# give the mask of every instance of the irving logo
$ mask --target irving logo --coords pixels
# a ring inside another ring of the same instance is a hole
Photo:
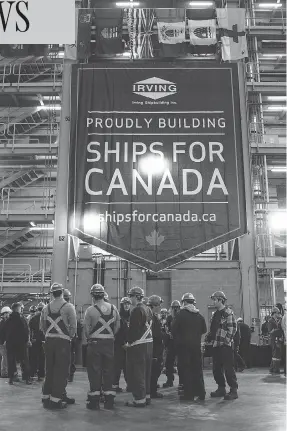
[[[17,32],[26,33],[30,27],[30,23],[27,17],[28,5],[28,1],[0,1],[0,32],[6,32],[8,25],[15,26]],[[14,18],[11,17],[14,16]]]
[[[161,79],[161,78],[154,77],[135,83],[133,86],[133,93],[155,100],[163,98],[168,96],[173,95],[177,92],[176,85],[175,83]]]

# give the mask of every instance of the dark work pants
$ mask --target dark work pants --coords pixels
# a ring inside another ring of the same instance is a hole
[[[41,341],[37,341],[33,343],[29,350],[29,354],[30,372],[32,377],[36,376],[37,374],[38,378],[43,378],[45,375],[45,354],[43,344]]]
[[[123,370],[123,374],[126,382],[127,382],[126,371],[126,352],[123,348],[122,346],[116,345],[115,344],[114,353],[114,375],[113,386],[118,387],[120,379],[121,373]]]
[[[238,353],[235,349],[234,351],[234,360],[235,370],[237,371],[238,367],[240,369],[244,369],[246,368],[246,364],[243,358],[241,356],[239,351]]]
[[[82,365],[85,369],[86,365],[87,351],[87,344],[83,344],[82,347]]]
[[[247,368],[251,367],[250,366],[250,344],[246,343],[242,344],[241,344],[239,348],[239,353],[242,358],[243,359],[245,363]]]
[[[172,341],[170,339],[167,345],[167,352],[165,364],[167,380],[169,381],[173,381],[174,379],[174,368],[176,356],[176,350],[173,342]]]
[[[99,396],[101,392],[101,387],[103,387],[103,391],[105,395],[116,395],[112,388],[114,373],[114,339],[98,339],[95,341],[88,343],[87,352],[87,372],[90,385],[90,391],[89,395],[94,396]]]
[[[76,350],[76,341],[77,340],[73,339],[71,341],[71,356],[70,369],[69,373],[70,377],[74,377],[73,376],[76,370],[75,362]]]
[[[188,397],[203,396],[205,395],[205,388],[203,376],[201,345],[197,346],[178,346],[178,360],[180,369],[181,377],[181,382],[184,388],[184,395]]]
[[[49,337],[47,337],[45,343],[46,370],[46,375],[45,380],[43,386],[43,398],[47,398],[49,396],[52,401],[57,402],[62,399],[64,393],[66,388],[69,374],[70,362],[71,355],[70,354],[70,341],[65,339]]]
[[[30,376],[29,365],[28,348],[26,344],[14,346],[6,343],[7,354],[8,370],[8,375],[9,379],[13,378],[15,373],[17,370],[17,362],[19,362],[21,367],[23,380],[28,380]]]
[[[151,369],[152,365],[153,343],[149,342],[129,347],[127,350],[127,380],[128,386],[132,393],[135,402],[139,404],[143,404],[146,402],[146,398],[151,396],[150,395]]]
[[[232,347],[226,346],[221,346],[219,347],[213,347],[212,351],[213,363],[213,373],[214,379],[218,386],[222,388],[226,386],[225,379],[232,390],[238,388],[237,380],[234,368],[234,355]]]
[[[150,390],[151,395],[153,395],[157,393],[157,386],[158,380],[161,374],[162,367],[162,363],[163,359],[161,358],[153,358],[152,361],[151,377]]]

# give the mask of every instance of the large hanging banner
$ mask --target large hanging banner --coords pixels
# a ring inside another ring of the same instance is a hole
[[[72,100],[69,203],[70,217],[69,233],[106,251],[153,271],[161,270],[246,233],[246,225],[238,79],[237,64],[213,65],[194,62],[177,65],[165,63],[74,65],[72,77]]]

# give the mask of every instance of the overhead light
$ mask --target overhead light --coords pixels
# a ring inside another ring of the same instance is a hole
[[[54,227],[32,227],[31,226],[30,231],[43,231],[54,230]]]
[[[270,101],[282,101],[287,100],[287,96],[269,96],[266,98]]]
[[[280,3],[259,3],[257,6],[260,8],[264,8],[269,9],[278,8],[282,7],[282,4]]]
[[[33,227],[36,227],[36,224],[32,221],[30,221],[30,225]]]
[[[56,96],[53,95],[49,96],[42,96],[42,99],[45,100],[61,100],[61,97],[60,96]]]
[[[269,170],[271,170],[271,172],[287,172],[287,168],[285,167],[273,167]]]
[[[59,106],[53,105],[55,106],[48,105],[44,105],[37,108],[40,110],[61,110],[61,106]]]
[[[284,106],[269,106],[266,108],[270,111],[286,111],[287,109],[287,107],[283,105]]]
[[[263,53],[262,56],[265,57],[275,58],[280,57],[284,57],[287,55],[283,53],[274,53],[276,54],[272,53],[268,54],[267,53]]]
[[[122,8],[129,7],[135,7],[139,6],[140,3],[138,2],[129,2],[125,1],[127,2],[117,2],[116,5],[118,7],[124,7]]]
[[[287,230],[287,213],[286,211],[282,212],[284,211],[280,212],[275,212],[270,214],[269,217],[269,222],[270,228],[274,231]]]
[[[189,3],[189,5],[192,9],[193,7],[196,8],[206,8],[214,6],[214,2],[210,1],[193,1]]]

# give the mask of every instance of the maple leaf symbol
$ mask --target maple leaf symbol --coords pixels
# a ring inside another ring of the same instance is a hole
[[[163,241],[164,241],[165,237],[159,234],[158,231],[154,230],[153,230],[149,236],[146,236],[146,241],[152,246],[160,246]]]

